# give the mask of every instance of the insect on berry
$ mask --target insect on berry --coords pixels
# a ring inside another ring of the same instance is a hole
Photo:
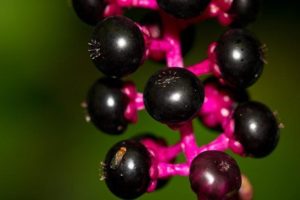
[[[150,178],[149,171],[151,164],[151,160],[150,155],[148,151],[143,145],[138,142],[134,140],[126,140],[118,143],[113,146],[109,151],[106,156],[105,163],[105,180],[106,184],[112,193],[120,198],[125,199],[133,199],[137,198],[146,192],[150,182]]]

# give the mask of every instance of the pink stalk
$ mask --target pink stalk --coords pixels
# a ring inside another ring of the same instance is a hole
[[[188,67],[187,69],[193,73],[197,76],[205,75],[211,73],[213,68],[213,64],[211,60],[209,59],[205,59],[205,60],[201,62],[194,65]]]
[[[162,12],[161,11],[161,15],[164,29],[163,31],[164,35],[163,38],[172,48],[167,50],[166,54],[166,58],[167,66],[170,67],[182,67],[184,66],[181,51],[180,37],[179,37],[181,29],[173,18]]]
[[[143,94],[144,93],[137,93],[135,98],[134,101],[135,99],[135,104],[134,104],[137,110],[143,110],[144,109]]]
[[[189,165],[185,163],[181,164],[171,164],[160,162],[157,167],[158,169],[158,177],[161,178],[167,178],[167,177],[179,175],[180,176],[188,176],[189,174],[189,170],[190,166]]]
[[[192,122],[189,122],[180,128],[181,140],[181,147],[184,154],[186,158],[188,164],[190,164],[192,161],[197,155],[197,148],[198,148],[195,136],[193,130]]]
[[[156,159],[162,162],[170,162],[176,158],[181,151],[181,143],[178,143],[171,146],[166,147],[156,143],[156,142],[150,139],[144,139],[141,141],[143,145],[147,147],[148,150],[152,151],[152,152],[155,156]]]
[[[148,9],[157,10],[158,8],[158,6],[156,0],[116,0],[116,2],[119,6],[124,7],[130,8],[131,7],[144,8]]]
[[[138,116],[137,111],[138,107],[136,104],[136,100],[138,96],[134,83],[130,82],[126,82],[122,90],[124,94],[126,94],[129,99],[129,102],[127,106],[124,114],[126,119],[130,122],[135,123],[137,122],[138,118]]]

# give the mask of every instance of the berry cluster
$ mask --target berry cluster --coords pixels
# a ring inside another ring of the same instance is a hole
[[[95,65],[106,77],[98,79],[89,90],[85,104],[89,120],[101,131],[110,134],[122,134],[130,123],[137,123],[139,111],[144,109],[156,120],[180,132],[181,137],[178,143],[168,146],[165,140],[152,134],[144,134],[115,144],[108,152],[102,166],[103,171],[102,176],[111,192],[122,199],[134,199],[146,192],[151,192],[164,186],[171,176],[189,176],[192,190],[197,194],[198,199],[239,199],[246,200],[252,198],[252,188],[247,178],[242,175],[235,159],[223,152],[229,149],[239,155],[261,158],[270,154],[275,148],[279,139],[279,124],[273,112],[264,104],[250,100],[246,89],[257,81],[263,71],[264,61],[264,45],[250,32],[244,27],[256,19],[259,8],[259,0],[96,0],[73,0],[73,6],[78,16],[87,23],[96,26],[88,44],[90,57]],[[220,24],[231,27],[208,47],[208,55],[206,59],[191,66],[184,66],[183,56],[192,46],[194,34],[193,24],[215,17]],[[142,94],[138,92],[133,82],[121,80],[126,76],[135,72],[147,58],[159,61],[165,60],[167,68],[158,71],[149,78]],[[222,131],[217,138],[208,144],[198,147],[191,122],[196,117],[200,118],[205,126]],[[152,10],[139,23],[121,15],[126,7],[144,8]],[[186,163],[176,163],[176,158],[181,152],[186,156]],[[198,76],[212,75],[202,83]]]

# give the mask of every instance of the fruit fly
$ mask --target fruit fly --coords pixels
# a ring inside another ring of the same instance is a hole
[[[127,150],[126,147],[121,147],[114,156],[110,164],[110,168],[115,169],[117,169],[119,166],[123,158],[126,153]]]

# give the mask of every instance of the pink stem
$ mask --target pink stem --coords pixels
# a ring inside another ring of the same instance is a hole
[[[203,153],[201,152],[212,150],[225,151],[228,147],[229,142],[229,138],[227,137],[223,134],[220,135],[214,140],[210,143],[206,145],[201,146],[198,150],[198,154]]]
[[[130,7],[128,8],[132,7],[143,8],[149,9],[156,10],[158,9],[158,6],[156,0],[116,0],[116,2],[119,6],[124,7]]]
[[[171,50],[172,48],[171,44],[167,41],[164,39],[151,39],[150,42],[150,44],[148,48],[151,53],[165,53]]]
[[[181,143],[178,143],[168,147],[157,144],[156,142],[151,139],[145,139],[141,141],[147,148],[148,150],[152,151],[152,154],[155,155],[155,158],[160,161],[163,162],[169,162],[175,159],[181,151]]]
[[[182,176],[188,176],[189,174],[189,170],[190,166],[189,165],[184,163],[182,164],[176,164],[162,163],[163,162],[159,163],[157,167],[158,169],[158,174],[159,178],[164,178],[177,175]]]
[[[193,73],[197,76],[205,75],[211,73],[212,73],[213,65],[212,61],[209,59],[205,59],[205,60],[201,62],[194,65],[188,67],[187,69]]]
[[[140,99],[140,94],[139,96],[136,90],[136,88],[134,84],[135,83],[130,82],[126,82],[122,90],[124,94],[126,94],[129,99],[129,102],[127,106],[124,114],[126,119],[130,122],[135,123],[136,123],[138,119],[138,115],[137,110],[141,105],[139,104],[143,104],[138,101],[141,101],[136,99]],[[138,105],[136,102],[137,100],[139,103]]]
[[[166,53],[166,58],[167,66],[170,67],[184,67],[183,60],[181,51],[181,47],[179,34],[181,29],[173,18],[162,12],[161,11],[161,15],[164,29],[163,32],[164,34],[163,39],[173,48],[168,49]]]
[[[192,161],[197,155],[197,148],[198,148],[195,136],[193,130],[192,122],[189,122],[180,128],[181,138],[181,147],[184,154],[187,160],[187,161],[189,165]]]
[[[135,100],[135,104],[134,104],[137,110],[143,110],[144,109],[143,94],[144,93],[137,93],[136,96]]]

